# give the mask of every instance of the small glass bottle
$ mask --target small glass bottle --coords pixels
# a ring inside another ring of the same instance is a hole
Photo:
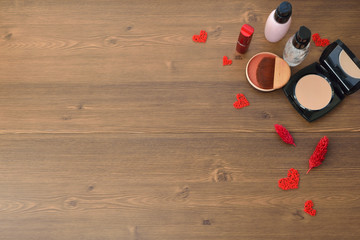
[[[285,46],[283,54],[283,59],[292,67],[299,65],[305,58],[307,55],[309,51],[311,35],[311,31],[306,27],[305,26],[301,26],[299,30],[291,37],[290,37]]]

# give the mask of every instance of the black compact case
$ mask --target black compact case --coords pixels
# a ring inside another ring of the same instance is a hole
[[[338,40],[328,46],[323,52],[320,58],[320,63],[314,63],[302,69],[292,76],[287,84],[283,89],[284,92],[287,97],[296,110],[309,122],[316,120],[326,114],[342,101],[346,95],[352,94],[360,88],[360,79],[358,75],[352,76],[347,73],[341,65],[340,54],[343,50],[358,68],[360,69],[360,61],[342,41]],[[325,79],[329,84],[332,90],[332,95],[331,99],[327,105],[321,109],[317,110],[312,110],[302,106],[296,97],[295,92],[296,85],[301,78],[310,74],[315,74]]]

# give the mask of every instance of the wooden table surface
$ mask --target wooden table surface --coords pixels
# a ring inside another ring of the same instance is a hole
[[[282,1],[254,0],[249,1],[129,0],[76,0],[2,0],[0,6],[0,240],[21,239],[158,240],[281,239],[360,239],[360,223],[360,91],[349,96],[334,110],[319,120],[309,123],[296,112],[281,90],[268,93],[259,92],[250,86],[245,77],[245,64],[256,52],[269,51],[281,56],[286,41],[302,24],[331,41],[341,39],[356,55],[360,56],[360,1],[314,0],[293,1],[293,21],[287,36],[277,44],[265,41],[263,30],[267,16]],[[329,149],[323,164],[306,175],[308,160],[322,136],[329,137]],[[246,23],[250,24],[256,29],[249,50],[245,55],[235,55],[235,46],[241,26]],[[297,190],[283,191],[278,186],[278,180],[286,176],[291,167],[300,172],[300,184]],[[282,124],[290,131],[296,141],[296,147],[283,143],[274,130],[274,124]],[[292,69],[292,73],[318,60],[324,47],[316,47],[312,41],[309,55],[301,65]],[[251,105],[240,110],[233,107],[237,93],[244,93]],[[303,211],[305,200],[313,200],[317,216],[310,216]],[[207,43],[194,43],[191,38],[202,30],[208,31]],[[234,61],[231,66],[222,66],[223,55]]]

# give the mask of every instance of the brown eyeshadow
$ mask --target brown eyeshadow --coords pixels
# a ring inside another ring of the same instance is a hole
[[[298,102],[305,108],[312,110],[319,110],[327,106],[330,101],[332,97],[332,89],[328,81],[324,78],[318,75],[314,74],[310,74],[302,77],[297,83],[295,89],[295,96]]]
[[[272,89],[273,87],[274,78],[275,62],[275,57],[265,57],[261,59],[261,60],[256,71],[256,78],[259,84],[260,87],[264,89]]]
[[[267,53],[263,53],[255,56],[252,58],[248,65],[247,71],[248,77],[255,86],[262,89],[272,89],[273,85],[274,75],[275,57],[277,56]]]

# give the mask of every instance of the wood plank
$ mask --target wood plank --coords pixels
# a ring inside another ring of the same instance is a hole
[[[246,84],[245,91],[237,88],[235,82],[211,83],[190,82],[185,83],[178,81],[170,83],[127,83],[109,84],[87,83],[79,84],[70,83],[58,84],[54,83],[40,84],[31,83],[21,84],[1,84],[0,94],[1,124],[3,133],[45,133],[58,132],[62,133],[113,132],[201,132],[272,132],[274,124],[282,124],[293,132],[360,132],[359,122],[360,110],[357,105],[359,98],[357,93],[348,97],[336,108],[326,116],[313,123],[308,123],[295,111],[281,91],[266,94],[257,92]],[[234,109],[233,105],[239,92],[245,94],[250,103],[250,107],[238,110]]]

